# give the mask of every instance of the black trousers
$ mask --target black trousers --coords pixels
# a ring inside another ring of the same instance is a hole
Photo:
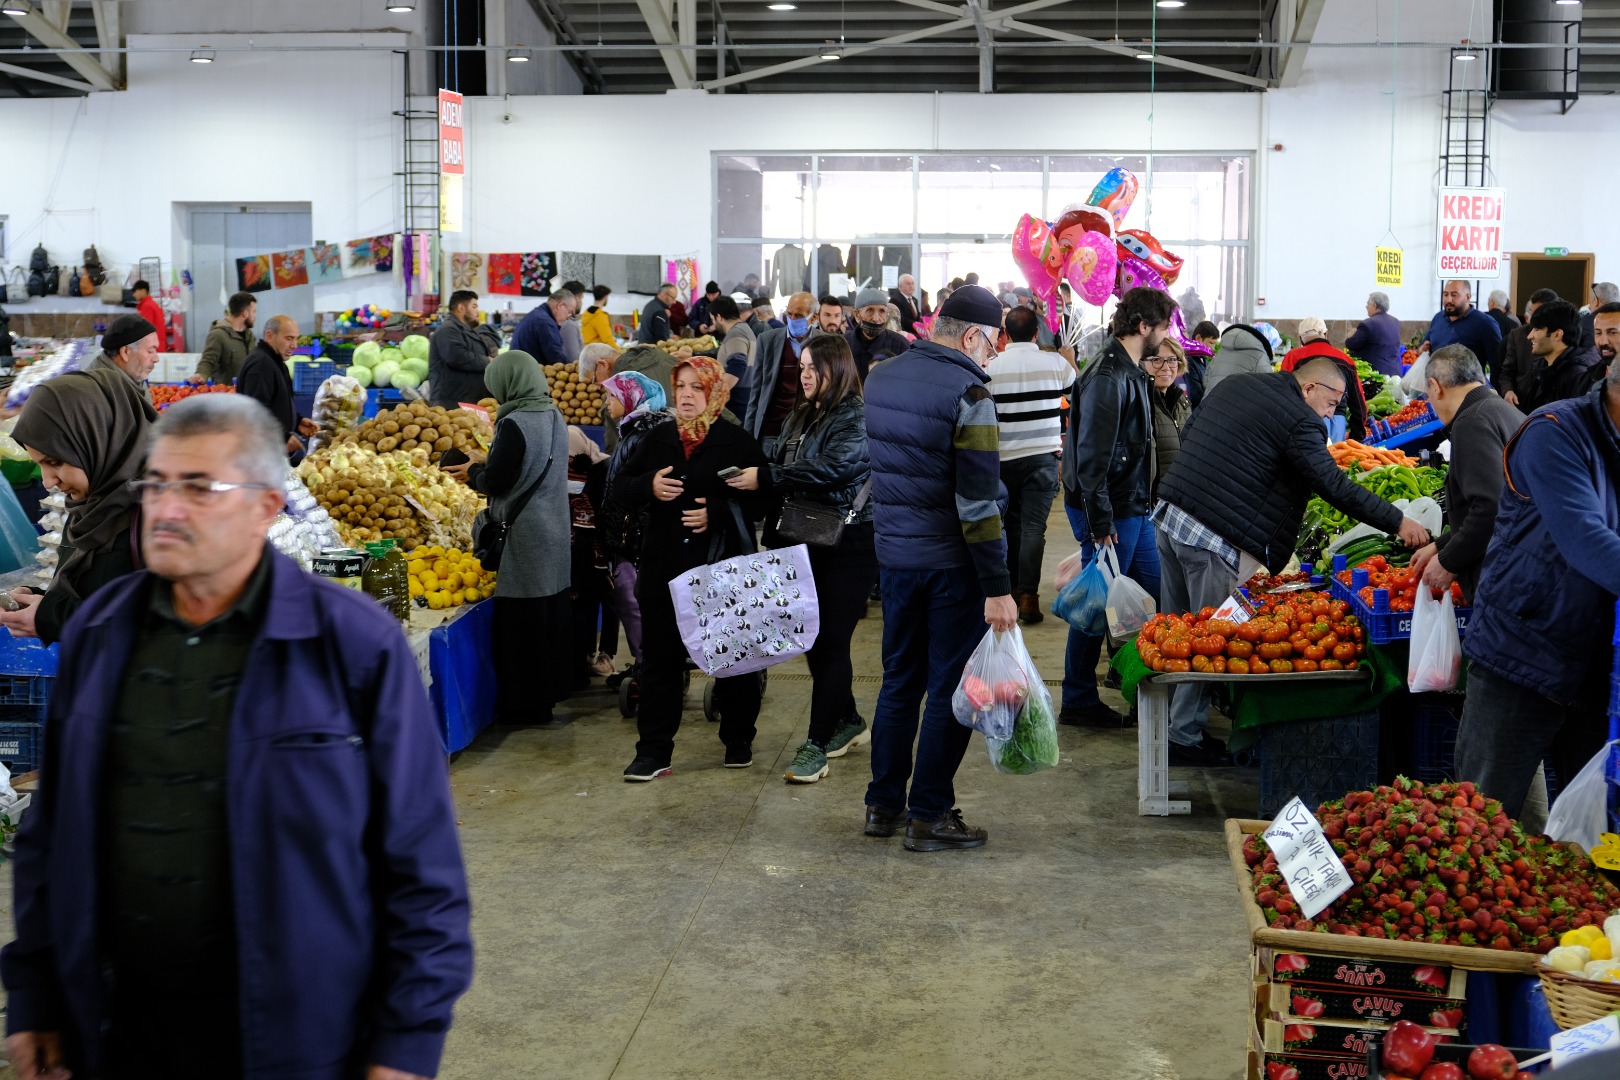
[[[550,722],[554,704],[569,696],[573,679],[572,641],[569,592],[565,590],[552,596],[533,598],[493,598],[493,663],[497,683],[496,718],[498,723],[518,725]]]
[[[637,593],[642,622],[642,668],[639,685],[637,757],[647,757],[664,764],[671,763],[675,736],[680,727],[683,707],[682,687],[688,655],[680,634],[667,582],[680,570],[643,566],[638,574]],[[755,736],[761,698],[758,673],[716,679],[713,705],[720,714],[719,739],[727,746],[750,746]]]
[[[841,723],[856,712],[852,683],[851,639],[878,576],[870,523],[848,526],[838,548],[809,547],[812,572],[816,585],[821,625],[815,642],[805,657],[813,678],[809,733],[810,740],[824,749]]]

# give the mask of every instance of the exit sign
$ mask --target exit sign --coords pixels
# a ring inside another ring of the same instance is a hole
[[[1545,247],[1543,254],[1547,257],[1563,257],[1568,256],[1570,250],[1566,247]]]

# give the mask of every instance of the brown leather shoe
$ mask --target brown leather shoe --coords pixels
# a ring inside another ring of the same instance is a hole
[[[1029,625],[1037,624],[1043,621],[1044,616],[1037,593],[1023,593],[1018,597],[1019,622]]]
[[[864,832],[866,836],[883,838],[892,837],[906,820],[905,811],[892,812],[879,807],[867,806],[866,811]]]
[[[987,840],[987,830],[968,826],[963,819],[960,810],[954,808],[937,821],[929,822],[914,818],[908,819],[903,845],[908,851],[927,852],[959,848],[972,848],[983,846]]]

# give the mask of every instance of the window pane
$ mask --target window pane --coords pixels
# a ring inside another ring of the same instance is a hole
[[[1041,203],[1042,173],[1040,157],[958,156],[922,156],[919,166],[918,231],[924,234],[980,234],[1008,239],[1023,213],[1039,213]]]
[[[1248,248],[1244,246],[1208,246],[1177,247],[1177,251],[1186,261],[1176,282],[1168,290],[1181,304],[1189,333],[1196,323],[1196,306],[1204,308],[1203,317],[1220,324],[1248,320],[1251,316],[1248,297]]]
[[[718,159],[717,184],[718,229],[720,237],[764,237],[793,238],[811,235],[812,212],[810,182],[810,157],[806,156],[723,156]]]
[[[940,287],[971,272],[979,275],[979,284],[999,293],[1003,285],[1010,283],[1015,287],[1022,286],[1026,280],[1012,258],[1009,244],[998,241],[984,243],[968,242],[921,244],[921,272],[918,276],[919,288],[926,289],[931,298],[936,295]]]
[[[814,247],[814,264],[811,289],[818,297],[838,290],[832,288],[831,275],[843,273],[848,277],[847,295],[852,296],[863,287],[884,287],[884,267],[894,267],[896,282],[900,275],[913,273],[913,252],[910,240],[875,242],[865,237],[858,241],[847,239],[822,239]]]
[[[819,185],[817,191],[816,236],[821,237],[911,237],[913,216],[912,161],[910,155],[881,157],[824,155],[819,158]]]
[[[1167,244],[1198,240],[1245,240],[1249,238],[1249,160],[1245,158],[1154,156],[1150,215],[1140,196],[1134,215],[1151,224],[1134,224],[1148,230]]]
[[[1055,156],[1050,159],[1049,191],[1045,218],[1053,221],[1070,205],[1084,205],[1098,181],[1111,169],[1117,167],[1124,168],[1136,174],[1139,180],[1145,179],[1147,163],[1145,157],[1093,155],[1089,156]],[[1128,216],[1126,227],[1143,227]],[[1142,211],[1133,206],[1132,215],[1140,218]]]

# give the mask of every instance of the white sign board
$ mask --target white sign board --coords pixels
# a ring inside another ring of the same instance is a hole
[[[1279,868],[1304,916],[1312,919],[1351,887],[1352,880],[1311,811],[1297,797],[1286,805],[1263,835],[1263,839],[1277,857]]]
[[[1497,279],[1507,267],[1503,249],[1503,188],[1442,187],[1439,194],[1437,248],[1438,279]]]
[[[886,289],[893,289],[898,287],[899,273],[899,266],[885,266],[882,269],[882,286]]]
[[[1576,1059],[1590,1055],[1620,1048],[1620,1019],[1611,1013],[1596,1021],[1554,1034],[1550,1038],[1553,1065],[1555,1070]]]
[[[828,290],[830,295],[838,296],[847,294],[854,291],[851,286],[849,276],[844,273],[830,273],[828,277]]]

